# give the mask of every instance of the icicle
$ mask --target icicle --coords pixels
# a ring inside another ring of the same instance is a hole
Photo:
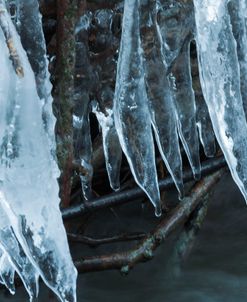
[[[240,68],[241,92],[245,113],[247,116],[247,28],[245,22],[245,17],[247,20],[247,8],[245,0],[231,0],[228,4],[229,13],[230,13],[233,34],[237,43],[237,48],[238,60]]]
[[[184,43],[185,38],[187,37],[193,27],[194,23],[193,14],[193,5],[191,1],[164,0],[157,0],[158,5],[159,3],[159,8],[157,16],[158,27],[163,40],[163,48],[162,48],[164,59],[168,68],[171,67],[175,59],[177,58]]]
[[[204,150],[205,155],[208,157],[214,157],[216,152],[215,136],[214,133],[207,106],[205,101],[203,95],[199,78],[199,73],[197,61],[197,57],[195,56],[191,61],[192,74],[193,78],[193,87],[195,92],[196,108],[196,122],[199,134],[200,140]]]
[[[14,268],[10,262],[8,258],[7,254],[2,251],[0,251],[1,256],[0,257],[0,278],[1,278],[0,282],[4,285],[5,285],[8,290],[9,290],[10,294],[14,295],[15,293],[15,287],[14,280],[15,272]]]
[[[146,78],[146,82],[151,111],[152,122],[157,142],[160,152],[168,170],[171,174],[181,196],[183,195],[182,164],[177,131],[177,121],[175,109],[170,90],[168,79],[166,75],[167,71],[163,62],[162,51],[162,42],[160,39],[158,32],[156,16],[156,3],[152,4],[142,4],[141,7],[142,25],[141,29],[144,54],[145,61],[144,62]]]
[[[0,244],[1,250],[5,251],[5,256],[8,255],[9,259],[13,265],[18,274],[22,280],[24,285],[27,290],[30,297],[30,301],[38,295],[38,281],[39,275],[27,257],[19,243],[13,231],[12,227],[12,223],[11,219],[13,218],[14,214],[10,209],[6,213],[6,207],[8,207],[5,200],[4,196],[0,191]],[[6,272],[7,267],[1,266],[1,272],[3,273],[1,276],[9,290],[13,292],[13,282],[11,282],[11,279],[5,281],[7,270]],[[7,217],[11,212],[11,216]],[[8,265],[8,262],[4,264]]]
[[[155,162],[155,158],[153,141],[151,127],[151,121],[145,86],[142,54],[139,28],[140,24],[139,15],[139,0],[125,0],[124,13],[122,31],[122,37],[119,56],[117,72],[116,88],[114,102],[114,115],[115,123],[121,146],[126,156],[135,179],[138,184],[146,193],[152,202],[156,209],[156,215],[161,215],[161,210],[160,199]]]
[[[93,107],[93,111],[96,115],[100,126],[102,131],[103,143],[104,154],[106,163],[106,167],[111,187],[114,190],[119,190],[120,186],[120,172],[122,156],[122,152],[114,122],[113,109],[105,107],[105,111],[99,108],[99,104],[95,102]],[[111,100],[113,100],[113,93],[111,93]]]
[[[76,55],[75,78],[75,96],[74,100],[75,102],[73,119],[74,135],[74,156],[76,164],[80,167],[82,167],[85,173],[79,173],[81,181],[83,194],[85,199],[91,199],[92,195],[92,190],[91,185],[93,173],[92,160],[92,146],[89,115],[90,111],[90,99],[89,97],[90,91],[94,82],[89,56],[88,41],[88,30],[91,20],[91,14],[87,13],[80,17],[76,27]]]
[[[115,38],[112,29],[113,19],[113,11],[108,9],[95,11],[94,20],[94,25],[96,28],[96,33],[94,49],[95,49],[95,56],[100,56],[105,53],[110,49],[113,49],[112,53],[107,56],[104,56],[104,60],[101,60],[98,65],[97,71],[99,78],[97,90],[97,99],[98,103],[94,105],[94,111],[97,117],[100,126],[102,130],[103,142],[103,146],[107,172],[111,187],[114,191],[120,189],[120,172],[122,157],[122,152],[115,126],[113,112],[113,103],[114,95],[112,79],[116,72],[116,61],[114,57],[117,55],[117,50],[119,47],[119,40]]]
[[[209,116],[208,109],[207,107],[202,93],[198,92],[195,94],[196,98],[196,104],[197,108],[196,117],[196,121],[199,133],[200,140],[204,150],[205,155],[208,157],[214,157],[216,152],[216,149],[215,138],[211,122]]]
[[[197,41],[199,60],[200,77],[204,96],[207,103],[215,134],[227,161],[233,177],[247,201],[247,195],[246,191],[247,187],[247,127],[240,90],[240,74],[235,40],[232,32],[229,15],[227,9],[227,1],[201,0],[194,0],[197,32]]]
[[[172,83],[171,85],[175,102],[177,112],[178,122],[178,127],[179,135],[188,158],[194,175],[195,179],[200,179],[200,169],[199,142],[196,125],[196,112],[195,97],[194,92],[192,86],[192,81],[190,63],[190,37],[187,37],[187,40],[185,41],[180,53],[174,64],[170,77]]]
[[[72,261],[69,250],[65,231],[59,208],[58,188],[57,177],[57,165],[50,152],[50,146],[48,138],[45,132],[42,120],[42,107],[36,89],[36,85],[34,75],[18,36],[8,14],[4,10],[5,6],[2,0],[0,9],[4,17],[12,36],[14,44],[18,50],[19,57],[23,67],[23,77],[20,78],[16,76],[10,62],[6,72],[16,77],[17,88],[16,103],[19,107],[19,111],[17,117],[12,142],[15,152],[9,156],[7,151],[7,147],[4,141],[2,145],[2,149],[8,161],[8,165],[1,163],[1,187],[2,201],[6,205],[5,210],[10,220],[16,236],[24,251],[45,282],[59,297],[63,302],[67,301],[76,301],[76,280],[77,274]],[[5,41],[2,31],[0,29],[0,43],[4,45]],[[8,112],[13,112],[12,104],[10,102],[7,109]],[[6,46],[3,54],[7,59],[8,53]]]
[[[178,124],[178,129],[179,135],[188,158],[193,172],[196,179],[200,178],[199,142],[196,127],[196,110],[194,93],[192,87],[192,81],[190,71],[190,38],[193,28],[194,23],[192,3],[172,0],[160,0],[158,15],[158,28],[163,42],[162,52],[167,69],[170,73],[169,75],[171,84],[170,84],[175,102],[177,112]]]
[[[52,112],[52,104],[53,100],[51,94],[52,86],[50,80],[50,75],[48,68],[49,63],[47,57],[46,43],[43,31],[42,24],[42,19],[41,15],[39,11],[39,4],[37,0],[18,0],[19,5],[17,10],[18,14],[18,20],[17,25],[20,33],[22,45],[26,51],[28,58],[34,72],[37,87],[37,91],[42,103],[43,107],[43,118],[46,131],[49,136],[50,142],[50,147],[54,155],[55,153],[55,139],[54,134],[55,122],[55,118]]]

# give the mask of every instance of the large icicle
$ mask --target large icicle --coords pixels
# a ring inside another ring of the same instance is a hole
[[[109,9],[95,11],[94,18],[95,35],[94,56],[96,57],[100,57],[104,54],[103,59],[99,60],[96,68],[99,80],[98,79],[97,92],[97,104],[94,105],[94,111],[97,117],[102,133],[103,141],[103,145],[106,167],[110,184],[113,190],[118,190],[120,187],[120,172],[122,157],[122,150],[119,141],[115,126],[113,113],[114,85],[115,84],[112,80],[116,72],[116,61],[117,51],[119,47],[119,40],[114,36],[113,29],[113,17],[114,19],[113,11]],[[110,54],[106,56],[110,49],[114,50]]]
[[[42,121],[42,107],[37,93],[34,75],[18,36],[2,1],[0,6],[1,16],[12,35],[12,41],[17,50],[23,70],[22,78],[17,76],[10,62],[6,72],[16,77],[17,87],[17,92],[14,105],[18,107],[15,123],[12,130],[13,134],[11,142],[14,152],[8,152],[5,139],[2,144],[2,149],[7,161],[1,162],[1,186],[2,202],[7,203],[5,208],[16,236],[26,254],[45,282],[59,297],[62,302],[76,301],[76,280],[77,274],[70,255],[65,231],[59,207],[58,188],[57,178],[59,174],[56,162],[51,154],[49,140]],[[9,102],[6,107],[11,119],[14,114],[13,103]],[[0,30],[0,44],[6,45],[2,30]],[[5,45],[5,54],[9,51]]]
[[[8,152],[14,151],[13,150],[10,139],[13,135],[13,122],[15,119],[15,115],[10,119],[8,119],[9,112],[8,108],[8,104],[12,103],[13,104],[16,92],[15,86],[16,80],[16,75],[8,72],[9,68],[13,68],[12,67],[9,61],[9,55],[7,50],[2,32],[0,34],[0,64],[2,72],[0,74],[0,108],[1,106],[0,115],[0,142],[3,142],[4,137],[6,137]],[[34,281],[37,279],[35,272],[19,245],[11,228],[11,224],[0,204],[1,221],[0,219],[1,229],[5,227],[5,233],[8,232],[8,236],[4,236],[4,231],[1,231],[0,236],[0,240],[1,244],[9,255],[10,258],[17,268],[18,272],[26,287],[31,297],[35,297],[37,293],[37,288]],[[14,291],[14,286],[11,277],[13,273],[13,268],[7,265],[6,253],[1,258],[1,277],[4,283],[12,294]],[[1,167],[0,172],[0,184],[2,184],[4,177],[3,169]],[[14,112],[18,113],[17,106],[15,106]],[[12,243],[13,249],[8,245]],[[3,161],[3,157],[1,156],[2,163],[7,161]],[[12,241],[9,239],[12,238]],[[3,155],[1,150],[1,154]]]
[[[147,88],[150,105],[152,121],[157,143],[161,154],[168,170],[171,174],[181,196],[183,195],[182,164],[177,129],[177,122],[176,111],[170,90],[166,67],[163,61],[162,52],[162,42],[158,33],[158,27],[156,18],[157,14],[157,8],[156,3],[150,3],[150,0],[149,3],[141,5],[141,17],[142,23],[141,30],[145,62],[144,62]]]
[[[236,45],[232,31],[230,21],[230,17],[227,10],[227,1],[203,0],[194,0],[197,32],[197,41],[199,60],[200,77],[204,96],[207,103],[215,134],[227,161],[233,177],[247,201],[247,126],[242,101],[240,89],[240,73],[239,69]]]
[[[161,215],[161,210],[160,199],[155,162],[155,158],[153,140],[151,128],[151,120],[145,87],[143,63],[140,37],[139,0],[125,0],[121,43],[118,64],[115,96],[114,101],[114,116],[116,128],[118,133],[121,146],[128,160],[132,172],[137,183],[146,193],[155,207],[156,211],[156,215]]]
[[[247,18],[247,7],[246,0],[230,0],[228,6],[231,19],[233,34],[237,43],[237,48],[238,60],[240,68],[241,92],[244,108],[247,117],[247,28],[245,22]]]

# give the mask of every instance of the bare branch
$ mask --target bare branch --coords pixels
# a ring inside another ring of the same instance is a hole
[[[192,192],[190,197],[186,198],[173,210],[166,216],[161,221],[155,229],[139,244],[133,249],[126,252],[112,254],[95,257],[84,258],[74,262],[79,272],[83,273],[91,271],[95,271],[115,269],[120,269],[124,272],[128,272],[135,264],[149,260],[153,257],[153,253],[156,249],[171,233],[174,229],[184,223],[192,212],[200,202],[203,197],[208,193],[221,177],[224,170],[221,170],[211,175],[206,177],[196,185]]]
[[[96,246],[107,244],[119,242],[123,242],[139,240],[144,239],[146,235],[145,233],[141,233],[125,234],[118,235],[106,238],[98,239],[91,238],[87,236],[84,236],[76,234],[69,233],[67,234],[69,241],[74,242],[82,243],[88,245],[92,247],[98,247]]]

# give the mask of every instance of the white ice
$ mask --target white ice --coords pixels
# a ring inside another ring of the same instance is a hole
[[[196,37],[198,51],[199,61],[200,78],[203,92],[209,111],[215,134],[218,141],[224,154],[233,177],[247,201],[247,126],[243,106],[240,88],[240,72],[237,53],[237,45],[234,39],[229,14],[227,8],[227,1],[201,0],[194,0],[197,36]]]
[[[4,105],[1,122],[5,127],[7,134],[11,121],[14,121],[9,142],[5,138],[6,133],[2,134],[1,147],[1,202],[5,207],[5,211],[10,221],[16,237],[28,258],[37,272],[48,286],[57,294],[61,301],[66,302],[76,301],[76,283],[77,273],[72,261],[59,207],[58,188],[57,178],[59,174],[56,162],[51,153],[50,139],[45,129],[42,118],[43,108],[37,93],[34,74],[16,31],[8,14],[5,10],[4,4],[1,0],[1,16],[12,35],[13,44],[17,51],[23,68],[24,77],[17,77],[11,62],[8,58],[8,51],[2,30],[0,30],[0,43],[6,61],[4,73],[6,77],[15,79],[9,89],[16,93],[14,101],[8,102],[9,91],[2,87],[0,91],[6,93],[3,101]],[[13,152],[9,153],[6,142],[11,143]],[[19,111],[15,111],[17,105]],[[3,246],[6,242],[0,242]]]

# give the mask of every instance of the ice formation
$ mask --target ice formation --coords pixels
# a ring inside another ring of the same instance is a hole
[[[76,28],[76,55],[75,78],[74,110],[73,115],[74,139],[74,159],[76,163],[84,168],[86,172],[84,175],[80,174],[83,194],[85,199],[91,199],[91,183],[93,174],[92,161],[92,145],[90,133],[90,122],[89,118],[90,108],[90,98],[89,96],[91,88],[94,82],[93,78],[92,69],[90,62],[88,44],[88,29],[90,25],[91,18],[91,14],[86,14],[79,19]]]
[[[124,13],[122,29],[122,37],[118,63],[115,95],[114,102],[114,115],[115,123],[122,149],[126,156],[135,179],[138,184],[148,195],[156,210],[156,215],[161,215],[161,210],[160,199],[155,162],[154,148],[151,125],[152,122],[149,110],[149,106],[145,87],[143,57],[140,35],[140,20],[139,11],[140,5],[139,0],[125,0]]]
[[[5,2],[0,0],[0,27],[1,67],[2,71],[0,79],[1,125],[0,137],[1,145],[0,182],[0,204],[1,220],[0,243],[3,254],[2,281],[8,286],[6,279],[6,274],[10,275],[9,288],[13,293],[12,278],[14,270],[18,273],[27,289],[31,300],[38,294],[38,276],[57,294],[61,301],[76,301],[76,280],[77,274],[70,255],[65,231],[59,207],[58,188],[57,178],[59,175],[52,148],[54,148],[54,131],[43,119],[45,106],[50,107],[51,103],[48,85],[49,78],[44,50],[45,45],[42,36],[37,34],[43,28],[33,28],[37,39],[38,49],[43,47],[42,54],[43,64],[33,71],[16,30],[5,7]],[[33,0],[30,4],[37,8],[36,0]],[[37,91],[44,97],[42,102]],[[47,116],[51,117],[51,108]],[[30,62],[33,54],[29,53]],[[34,73],[36,71],[36,82]]]
[[[148,196],[155,208],[157,216],[162,215],[155,158],[155,144],[182,198],[183,192],[183,179],[180,140],[196,179],[200,178],[199,139],[203,145],[205,156],[212,157],[216,152],[215,136],[225,156],[234,179],[247,201],[247,16],[246,0],[199,0],[189,1],[167,0],[124,0],[121,42],[114,32],[114,13],[110,8],[91,12],[87,11],[79,18],[75,29],[76,39],[76,55],[73,122],[74,132],[74,162],[88,173],[79,174],[85,199],[92,198],[91,182],[93,177],[92,158],[92,146],[89,113],[95,112],[102,134],[106,167],[111,187],[117,191],[120,187],[120,169],[123,150],[135,180]],[[15,272],[19,275],[29,294],[31,300],[38,296],[38,284],[39,276],[52,289],[63,302],[76,302],[76,272],[70,254],[59,207],[57,178],[59,174],[55,157],[54,120],[52,112],[51,84],[41,17],[37,0],[0,1],[0,106],[0,265],[0,283],[5,284],[11,293],[15,293],[14,280]],[[110,48],[113,54],[100,61],[100,52],[106,52]],[[94,31],[95,43],[90,46],[89,31]],[[193,46],[197,55],[191,56]],[[93,59],[99,59],[99,63],[95,64]],[[198,56],[199,76],[196,60]],[[6,10],[5,2],[12,15]],[[122,5],[118,8],[122,15]]]
[[[163,40],[160,36],[157,21],[157,9],[156,5],[141,4],[141,24],[142,42],[144,57],[145,77],[152,124],[155,134],[156,139],[160,152],[168,170],[171,174],[181,196],[183,195],[182,164],[177,129],[177,117],[175,107],[169,85],[169,81],[166,75],[167,69],[162,56],[162,44]]]
[[[241,93],[240,70],[238,60],[237,44],[234,37],[227,5],[229,1],[198,0],[194,0],[195,8],[196,30],[196,38],[198,49],[200,76],[203,93],[206,101],[216,137],[224,154],[233,177],[247,201],[247,126]],[[241,45],[238,44],[238,49],[243,46],[242,43],[246,37],[246,32],[239,32]]]
[[[116,59],[111,57],[101,62],[98,72],[99,81],[100,85],[97,87],[97,91],[99,91],[97,100],[93,105],[93,110],[96,115],[102,132],[103,146],[107,172],[111,188],[114,190],[119,190],[120,186],[120,171],[122,159],[122,151],[115,126],[113,112],[113,106],[114,90],[112,86],[112,75],[116,75]],[[115,48],[115,55],[119,46],[119,41],[115,37],[112,31],[113,11],[108,9],[96,11],[94,17],[95,25],[97,28],[96,41],[100,41],[95,46],[96,51],[100,50],[102,52],[106,51],[110,48]]]
[[[125,0],[122,34],[117,73],[114,110],[115,122],[123,151],[127,157],[133,174],[137,182],[147,194],[154,205],[158,204],[157,179],[154,163],[151,159],[153,155],[152,147],[153,143],[150,131],[150,118],[160,152],[178,190],[182,192],[181,160],[177,135],[178,133],[196,179],[200,179],[199,137],[202,143],[206,156],[213,157],[216,151],[215,135],[228,163],[234,179],[245,197],[247,184],[247,156],[246,116],[246,87],[247,67],[246,0],[221,1],[205,0],[194,0],[194,8],[192,2],[171,0],[143,1],[135,1],[131,3]],[[191,42],[196,39],[201,86],[192,82]],[[195,94],[193,86],[197,85]],[[140,168],[141,158],[143,163]],[[151,175],[152,179],[146,177]]]
[[[244,0],[231,0],[228,4],[228,9],[230,16],[232,27],[233,34],[235,39],[237,43],[237,51],[238,59],[240,70],[240,78],[241,92],[245,113],[247,115],[247,26],[246,22],[247,18],[247,2]]]
[[[160,1],[161,4],[158,13],[158,24],[163,42],[163,52],[168,71],[170,82],[171,93],[174,99],[176,113],[177,117],[178,129],[179,135],[185,151],[189,160],[192,170],[196,179],[200,179],[199,141],[196,126],[196,109],[194,92],[192,88],[192,81],[190,67],[190,44],[192,36],[194,22],[193,21],[193,7],[191,2],[186,2],[170,0],[168,1]]]

